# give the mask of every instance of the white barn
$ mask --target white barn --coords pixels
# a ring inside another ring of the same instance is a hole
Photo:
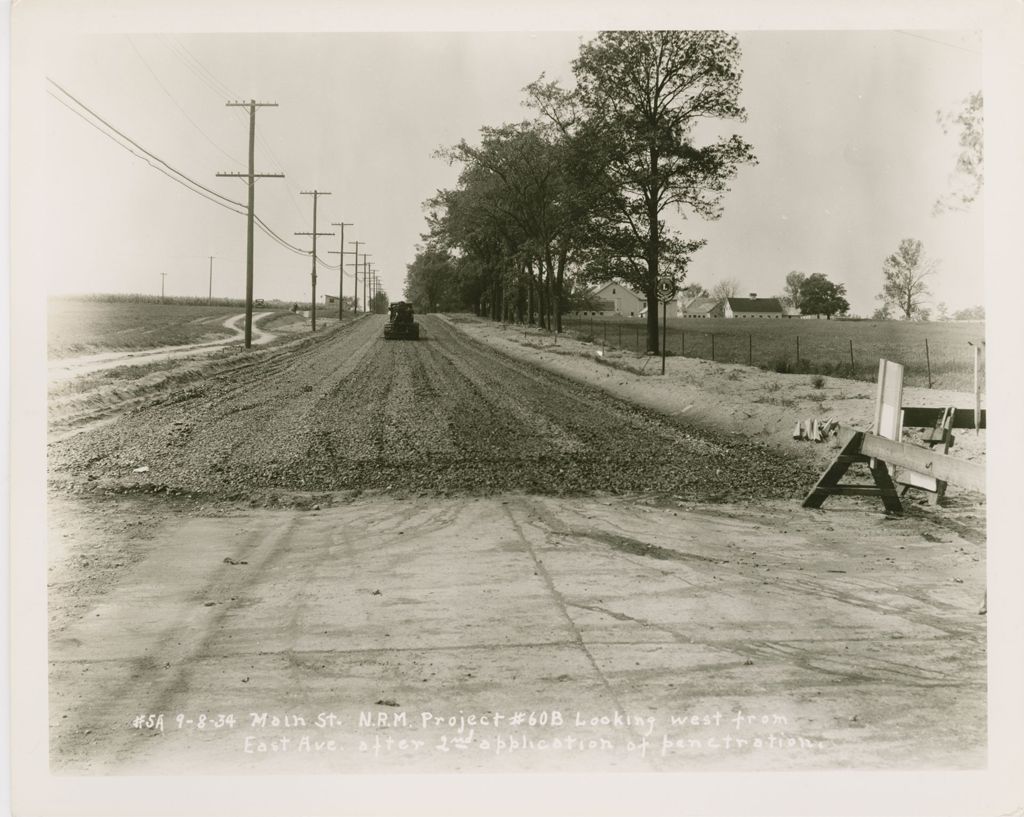
[[[597,315],[611,314],[629,317],[639,317],[642,309],[646,306],[646,300],[629,288],[618,282],[613,281],[603,285],[590,294],[600,302],[599,308],[595,311]]]

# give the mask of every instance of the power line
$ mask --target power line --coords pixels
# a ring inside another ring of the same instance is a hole
[[[48,77],[49,81],[82,108],[90,113],[93,117],[128,143],[128,146],[51,91],[49,95],[62,105],[137,158],[141,159],[152,167],[193,192],[212,202],[241,215],[246,215],[246,205],[228,198],[206,187],[172,166],[117,129],[53,80]],[[254,220],[262,231],[285,248],[297,254],[309,255],[309,252],[291,244],[281,237],[258,216],[254,214]]]
[[[193,55],[183,43],[172,35],[170,39],[177,48],[177,52],[184,63],[218,96],[225,102],[238,97],[238,95],[217,78],[198,58]]]
[[[157,155],[146,149],[116,128],[48,76],[47,80],[78,105],[116,134],[173,172],[183,177],[188,178],[185,174],[173,167]],[[236,202],[209,188],[189,178],[189,181],[209,193],[233,205],[244,207],[241,203]]]
[[[157,83],[172,102],[182,114],[211,145],[215,148],[223,155],[236,164],[241,165],[241,162],[221,148],[192,118],[161,81],[153,69],[138,49],[130,35],[127,38],[132,48]]]
[[[182,174],[178,174],[184,178],[173,175],[166,169],[154,163],[144,150],[142,155],[136,152],[90,120],[82,113],[76,110],[66,102],[51,92],[49,95],[73,113],[81,118],[88,124],[123,148],[127,150],[134,156],[144,161],[151,167],[176,182],[213,203],[239,214],[244,214],[244,206],[239,203],[228,200],[223,197],[215,198],[189,185],[201,186]],[[235,205],[243,209],[234,209]]]
[[[935,39],[911,32],[902,30],[896,30],[896,33],[930,42],[976,55],[980,55],[979,51],[961,46],[951,43]]]

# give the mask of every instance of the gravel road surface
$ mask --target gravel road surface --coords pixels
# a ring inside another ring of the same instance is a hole
[[[814,469],[739,436],[696,430],[505,356],[471,340],[438,317],[422,319],[424,339],[418,342],[385,342],[381,337],[383,318],[375,317],[334,332],[313,347],[268,354],[261,363],[211,378],[153,401],[112,425],[51,445],[49,455],[53,470],[80,483],[117,490],[191,492],[231,498],[275,491],[344,491],[385,490],[392,493],[486,494],[503,491],[553,494],[657,492],[692,499],[713,500],[757,496],[796,496],[814,481]]]
[[[976,613],[984,591],[984,545],[969,529],[917,514],[893,519],[856,500],[820,512],[801,511],[796,499],[817,476],[813,467],[738,436],[693,428],[488,349],[440,318],[426,317],[421,342],[383,342],[381,318],[371,317],[304,340],[210,363],[204,374],[133,394],[131,408],[78,431],[66,428],[49,446],[48,628],[48,709],[27,713],[59,774],[410,771],[646,771],[874,768],[978,768],[986,763],[985,618]]]

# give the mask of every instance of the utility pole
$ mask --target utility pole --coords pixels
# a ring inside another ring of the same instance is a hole
[[[166,272],[160,273],[161,277],[161,303],[164,303],[165,297],[165,289],[164,285],[165,283],[165,278],[167,274]]]
[[[363,253],[363,311],[365,315],[368,311],[367,296],[368,264],[368,259],[372,254]]]
[[[248,172],[244,174],[231,172],[217,173],[217,177],[235,177],[247,179],[248,189],[247,232],[246,300],[245,321],[245,348],[251,347],[253,299],[253,257],[254,235],[254,199],[255,179],[260,178],[284,178],[284,173],[257,174],[254,170],[255,118],[256,107],[277,107],[277,103],[249,101],[250,102],[226,102],[227,107],[248,107],[250,120],[249,136]]]
[[[338,226],[340,229],[340,251],[329,251],[329,254],[339,254],[339,305],[338,310],[339,324],[343,319],[343,288],[344,266],[344,256],[346,253],[344,250],[344,228],[347,226],[353,226],[353,223],[331,223],[331,226]]]
[[[359,294],[358,281],[359,281],[358,270],[359,248],[360,244],[366,242],[354,241],[350,243],[355,245],[353,266],[354,270],[353,308],[353,318],[357,314],[359,301],[358,294]]]
[[[208,300],[208,304],[212,304],[212,287],[213,265],[213,261],[214,257],[210,255],[209,260],[209,283]]]
[[[316,241],[318,236],[333,236],[335,233],[318,233],[316,229],[317,221],[317,204],[319,195],[330,195],[330,192],[315,190],[311,191],[300,191],[302,195],[313,195],[313,232],[296,232],[295,235],[312,236],[312,270],[311,274],[312,294],[311,323],[311,331],[316,332],[316,291],[317,269]]]

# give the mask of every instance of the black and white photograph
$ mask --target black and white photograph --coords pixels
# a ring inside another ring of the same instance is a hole
[[[11,456],[12,788],[16,813],[833,813],[1020,814],[1021,702],[1019,527],[1013,524],[1021,338],[1013,225],[1019,218],[1020,7],[1012,2],[866,5],[777,6],[772,20],[751,6],[538,6],[265,4],[26,0],[11,7]]]

